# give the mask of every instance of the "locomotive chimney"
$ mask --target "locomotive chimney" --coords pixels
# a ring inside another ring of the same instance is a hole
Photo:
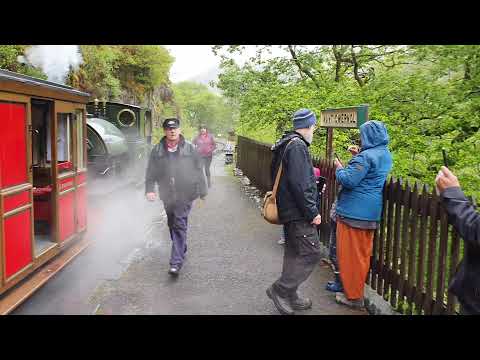
[[[100,116],[99,115],[98,105],[99,101],[96,97],[94,100],[94,116],[96,117]]]
[[[106,99],[104,98],[102,99],[103,109],[103,117],[106,118]]]

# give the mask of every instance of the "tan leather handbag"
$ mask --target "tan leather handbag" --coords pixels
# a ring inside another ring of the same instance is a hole
[[[280,164],[272,191],[269,191],[265,194],[263,204],[262,215],[266,221],[272,224],[280,225],[277,204],[276,199],[276,195],[282,171],[283,165],[283,157],[285,153],[288,146],[294,139],[286,145]]]

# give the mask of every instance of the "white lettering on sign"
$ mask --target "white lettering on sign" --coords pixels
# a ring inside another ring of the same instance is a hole
[[[320,126],[323,127],[349,128],[357,128],[357,108],[351,109],[344,109],[328,110],[322,111],[321,115],[321,119]]]

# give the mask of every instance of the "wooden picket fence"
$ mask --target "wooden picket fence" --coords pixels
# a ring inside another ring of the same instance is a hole
[[[448,292],[448,286],[464,253],[463,242],[451,225],[434,189],[430,190],[427,186],[416,183],[411,184],[401,179],[390,177],[385,184],[384,188],[382,217],[379,228],[375,231],[371,268],[366,282],[398,311],[404,314],[458,314],[459,308],[455,296]],[[238,136],[237,165],[256,187],[265,192],[272,189],[272,181],[270,177],[270,166],[272,158],[271,145]],[[323,197],[321,213],[322,217],[321,242],[328,246],[329,237],[330,209],[337,196],[338,188],[335,179],[335,169],[333,163],[323,159],[313,158],[314,166],[319,167],[322,175],[327,178],[327,190]],[[470,199],[474,204],[476,199]]]

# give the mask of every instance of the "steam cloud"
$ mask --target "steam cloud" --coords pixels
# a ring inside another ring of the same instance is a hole
[[[63,84],[68,73],[72,67],[75,71],[83,61],[78,45],[36,45],[27,49],[25,56],[27,61],[34,66],[41,68],[43,72],[47,75],[49,81],[57,82]]]

